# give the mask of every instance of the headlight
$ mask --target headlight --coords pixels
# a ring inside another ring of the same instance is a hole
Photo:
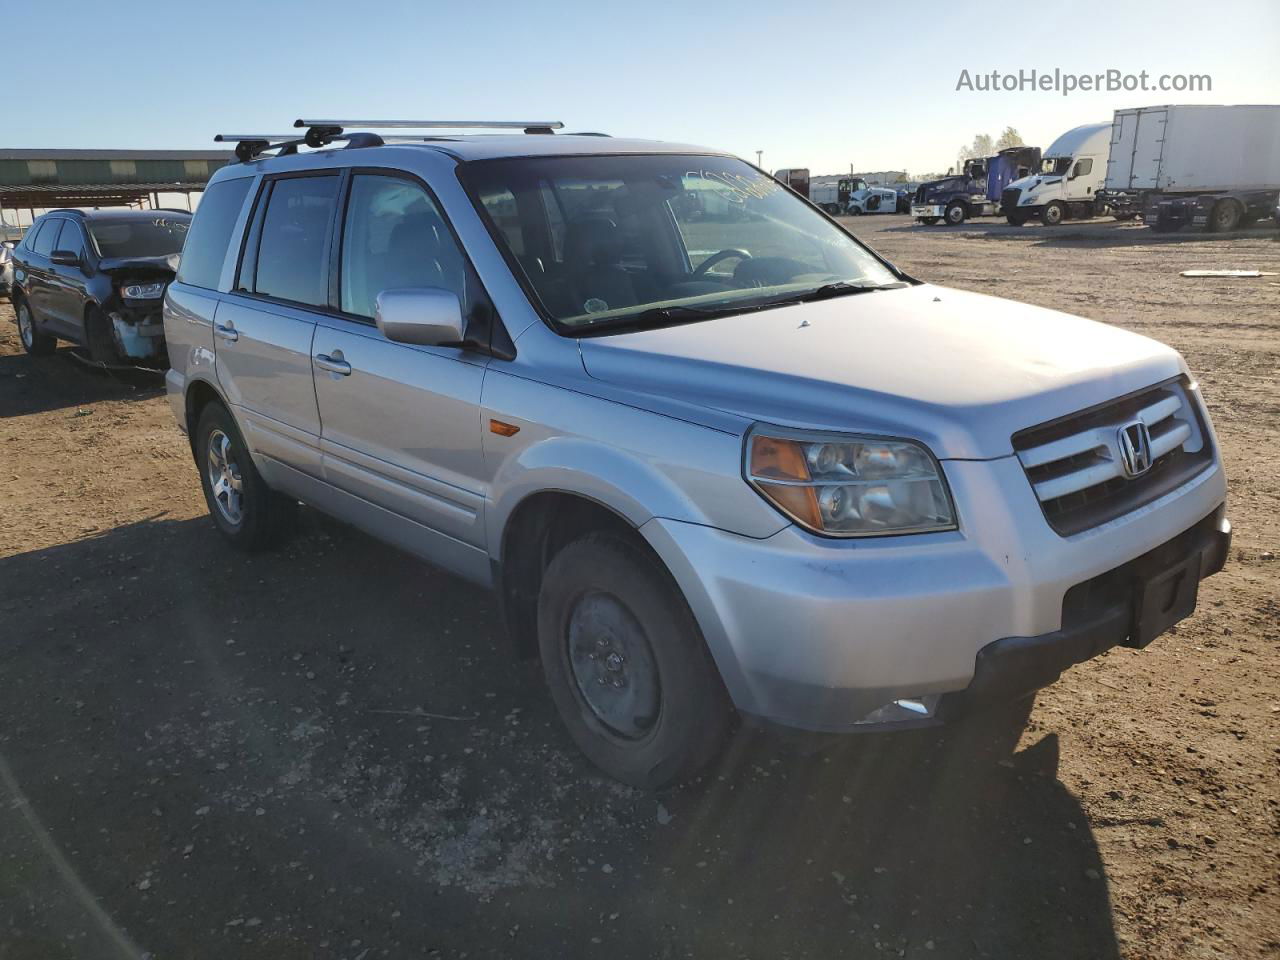
[[[164,282],[149,283],[124,286],[121,291],[123,296],[127,299],[154,299],[162,297],[165,286]]]
[[[755,489],[791,519],[813,532],[829,536],[850,537],[942,531],[956,528],[955,512],[938,464],[926,448],[912,441],[847,435],[793,434],[773,428],[764,428],[749,435],[745,460],[747,479]]]

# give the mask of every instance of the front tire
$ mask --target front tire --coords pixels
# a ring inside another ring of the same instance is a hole
[[[945,220],[949,225],[956,226],[963,224],[967,217],[967,210],[964,204],[959,202],[953,202],[946,207],[944,212]]]
[[[1007,222],[1011,225],[1016,226],[1022,226],[1026,223],[1027,219],[1025,216],[1013,215],[1006,215]]]
[[[296,503],[270,489],[257,471],[232,416],[221,403],[211,402],[202,411],[196,428],[194,446],[202,487],[211,516],[222,535],[235,547],[250,552],[266,549],[282,541],[292,529],[296,513]]]
[[[684,598],[666,571],[640,547],[614,534],[591,534],[564,547],[552,560],[544,577],[538,601],[538,635],[542,663],[550,693],[573,740],[592,762],[611,777],[641,789],[657,790],[692,778],[718,755],[732,727],[734,714],[726,691]]]
[[[932,226],[938,223],[940,218],[936,217],[921,217],[916,221],[922,224]]]
[[[1042,223],[1047,226],[1056,226],[1062,223],[1067,217],[1067,207],[1060,201],[1052,201],[1042,209],[1040,216]]]
[[[53,353],[56,348],[57,338],[38,329],[36,325],[34,316],[25,300],[19,297],[14,305],[18,328],[20,341],[25,352],[32,356],[45,356]]]

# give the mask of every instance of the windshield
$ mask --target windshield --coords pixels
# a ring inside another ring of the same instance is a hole
[[[560,327],[571,331],[632,321],[648,311],[723,312],[755,309],[840,282],[860,287],[896,284],[899,278],[846,233],[775,180],[739,160],[722,156],[611,156],[518,158],[471,163],[463,166],[463,179],[547,315]]]
[[[1041,173],[1045,175],[1065,175],[1071,164],[1071,157],[1047,157],[1042,160],[1041,167]]]
[[[90,221],[89,228],[100,255],[103,259],[165,256],[180,253],[187,233],[190,218],[157,216],[151,219],[143,219]]]

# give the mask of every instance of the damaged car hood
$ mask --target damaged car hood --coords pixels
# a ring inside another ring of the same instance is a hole
[[[127,271],[161,273],[166,274],[171,277],[176,274],[181,254],[175,253],[163,256],[103,258],[98,262],[98,269],[103,272],[111,274],[116,274]]]
[[[768,423],[909,437],[926,441],[939,457],[973,460],[1011,455],[1013,433],[1184,373],[1181,357],[1171,348],[1126,330],[1039,307],[927,284],[909,288],[866,293],[646,331],[580,339],[581,358],[588,376],[622,387]]]

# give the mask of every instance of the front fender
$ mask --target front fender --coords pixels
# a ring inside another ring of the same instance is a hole
[[[529,497],[546,492],[570,493],[606,506],[637,528],[656,517],[707,526],[728,527],[753,537],[767,537],[787,525],[785,520],[762,502],[739,477],[703,469],[699,463],[676,464],[650,458],[640,452],[586,437],[553,436],[528,446],[505,461],[495,477],[486,511],[488,548],[491,557],[500,557],[503,534],[514,511]],[[745,509],[732,516],[724,509],[740,493]],[[714,446],[721,435],[708,436],[706,446]],[[737,448],[737,439],[723,437],[723,441]]]

